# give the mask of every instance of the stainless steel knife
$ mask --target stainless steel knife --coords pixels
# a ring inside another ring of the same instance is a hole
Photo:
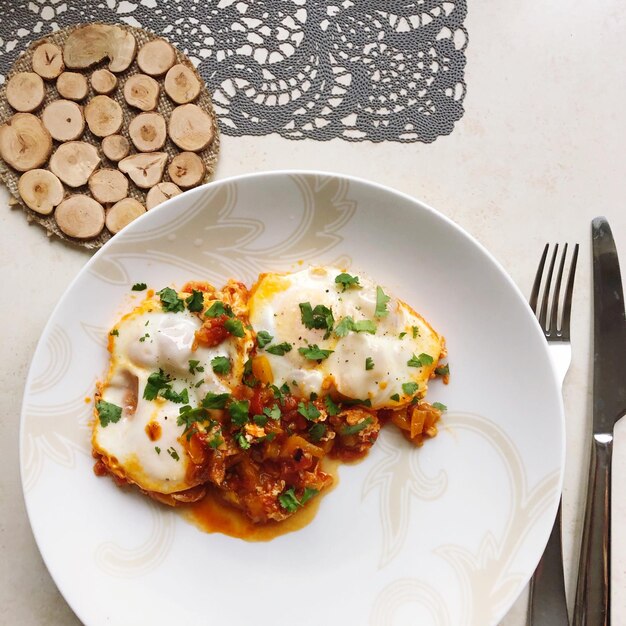
[[[589,478],[574,611],[574,626],[608,626],[610,622],[611,491],[611,463],[614,425],[626,412],[626,317],[618,257],[610,226],[605,218],[599,217],[592,221],[594,312],[593,375],[593,431]]]

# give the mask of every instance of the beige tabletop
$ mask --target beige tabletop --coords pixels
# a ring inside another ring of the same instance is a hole
[[[626,55],[626,5],[618,0],[588,4],[561,0],[471,1],[466,25],[471,38],[467,54],[465,114],[451,134],[429,145],[415,144],[290,141],[276,136],[224,138],[216,178],[263,170],[305,168],[350,174],[388,185],[417,197],[447,215],[478,239],[503,265],[526,296],[530,291],[538,259],[545,242],[580,242],[581,248],[572,322],[573,362],[565,384],[567,456],[564,490],[564,546],[567,587],[571,607],[575,583],[586,480],[590,423],[590,333],[591,329],[590,220],[600,214],[609,218],[624,265],[626,261],[626,142],[626,77],[621,64]],[[26,515],[19,477],[18,438],[21,399],[28,367],[42,329],[64,290],[90,257],[88,253],[47,238],[39,227],[28,225],[21,211],[9,208],[7,191],[0,190],[0,282],[4,296],[0,314],[0,389],[0,605],[3,609],[1,622],[24,626],[79,623],[49,577],[36,547]],[[613,624],[626,623],[626,426],[618,429],[625,435],[617,439],[614,461]],[[526,592],[503,622],[508,626],[524,624]]]

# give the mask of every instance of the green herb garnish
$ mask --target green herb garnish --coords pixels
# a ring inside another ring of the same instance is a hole
[[[360,287],[359,280],[359,276],[353,276],[347,273],[342,273],[335,277],[335,282],[343,287],[342,292],[349,288],[356,287]]]
[[[103,400],[100,400],[96,405],[96,409],[98,413],[99,420],[102,427],[106,427],[110,423],[116,423],[120,420],[122,413],[122,409],[121,407]]]
[[[197,372],[204,372],[204,367],[199,365],[200,361],[198,360],[189,360],[189,371],[191,374],[195,374]]]
[[[231,369],[231,364],[230,360],[226,357],[222,356],[216,356],[211,360],[211,364],[213,371],[217,374],[228,374]]]
[[[326,331],[324,337],[325,339],[329,337],[334,325],[334,317],[331,309],[323,305],[316,305],[313,309],[310,302],[299,303],[299,305],[301,312],[301,320],[305,327],[309,329],[325,329]]]
[[[385,294],[380,286],[377,286],[376,291],[376,298],[375,317],[385,317],[388,315],[387,304],[391,298]]]
[[[445,376],[449,375],[450,371],[449,370],[449,364],[444,364],[446,365],[439,366],[435,368],[435,374],[441,376]]]
[[[318,361],[327,359],[334,350],[328,350],[320,349],[317,344],[313,344],[306,347],[302,347],[297,350],[301,355],[310,360],[314,360]]]
[[[447,406],[443,404],[438,402],[435,402],[431,405],[435,408],[443,412],[447,411]]]
[[[186,298],[185,302],[189,311],[192,312],[198,312],[202,311],[204,305],[203,294],[201,291],[193,290],[192,295]]]
[[[412,395],[417,392],[419,386],[417,383],[413,382],[402,383],[402,389],[405,395]]]
[[[224,409],[230,397],[229,393],[217,394],[209,391],[202,401],[202,407],[206,409]]]
[[[167,389],[162,390],[160,395],[164,398],[171,401],[175,403],[183,404],[187,404],[189,401],[188,391],[185,387],[180,393],[178,393],[169,388],[165,388]]]
[[[160,390],[168,388],[171,381],[171,377],[161,369],[160,370],[149,375],[143,394],[143,398],[150,401],[155,399],[159,393]]]
[[[273,336],[269,334],[269,332],[262,330],[257,333],[257,341],[258,347],[262,349],[267,345],[273,340]]]
[[[313,421],[320,417],[321,413],[313,404],[306,404],[303,402],[298,403],[298,408],[297,412],[308,420]]]
[[[178,297],[177,292],[171,288],[167,287],[156,293],[159,295],[163,310],[167,312],[182,312],[184,309],[184,301]]]
[[[245,332],[242,321],[236,318],[229,318],[224,324],[225,329],[231,334],[236,337],[241,338],[245,336]]]
[[[322,423],[315,423],[308,431],[310,439],[314,442],[319,442],[326,433],[326,426]]]
[[[266,350],[268,353],[273,354],[279,356],[284,356],[284,354],[292,350],[292,345],[287,342],[283,342],[279,344],[274,344],[267,347]]]
[[[340,406],[334,402],[330,396],[325,396],[325,403],[327,412],[330,416],[334,416],[338,414],[341,410]]]
[[[358,332],[366,332],[371,334],[375,334],[377,328],[375,323],[370,320],[362,320],[355,322],[351,316],[345,316],[335,328],[335,334],[339,337],[343,337],[347,335],[349,331]]]
[[[146,283],[135,283],[131,288],[132,291],[143,291],[147,289],[147,287]]]
[[[367,357],[365,363],[365,370],[372,370],[374,367],[374,362],[372,358],[371,357]]]
[[[364,429],[373,422],[373,418],[369,417],[353,425],[344,427],[339,433],[343,436],[352,435],[357,433]]]
[[[209,308],[205,313],[204,316],[214,318],[219,317],[223,315],[232,316],[232,309],[220,301],[215,301]]]
[[[281,416],[281,412],[279,407],[277,406],[279,405],[274,405],[272,408],[266,407],[263,410],[263,414],[268,417],[274,420],[279,420]]]
[[[231,417],[231,421],[237,426],[242,426],[249,421],[249,401],[245,400],[239,401],[232,401],[229,406],[228,409]]]
[[[407,360],[407,365],[411,367],[422,367],[433,363],[433,357],[425,353],[422,353],[418,356],[412,355],[411,359]]]

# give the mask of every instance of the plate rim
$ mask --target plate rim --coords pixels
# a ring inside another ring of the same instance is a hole
[[[563,489],[566,457],[566,426],[562,388],[554,361],[538,321],[521,290],[498,260],[479,240],[449,217],[431,206],[419,198],[382,183],[351,175],[316,169],[277,169],[235,175],[206,183],[168,200],[145,213],[128,226],[130,234],[151,215],[169,210],[171,203],[177,204],[185,196],[190,202],[193,197],[213,188],[244,180],[304,176],[326,177],[343,180],[379,190],[405,200],[414,209],[419,208],[442,220],[459,235],[475,247],[488,259],[525,307],[527,313],[532,319],[534,332],[542,337],[541,347],[552,375],[551,383],[556,391],[558,409],[558,430],[560,438],[560,459],[558,480],[553,502],[546,508],[551,524],[544,532],[541,554],[545,550],[556,515]],[[52,321],[69,296],[75,285],[100,257],[107,254],[109,249],[119,239],[112,237],[86,261],[67,286],[50,313],[48,319],[39,336],[26,376],[20,411],[20,422],[18,444],[20,483],[29,525],[42,560],[59,593],[80,621],[87,625],[97,623],[80,614],[72,601],[70,591],[60,585],[42,548],[41,539],[36,531],[28,493],[25,488],[24,465],[25,409],[28,392],[32,382],[34,365],[44,337],[49,333]],[[498,624],[513,606],[516,599],[496,613],[498,617],[493,624]],[[532,575],[532,571],[525,579],[522,594]]]

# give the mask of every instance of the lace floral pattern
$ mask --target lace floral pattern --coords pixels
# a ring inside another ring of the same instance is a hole
[[[414,142],[433,142],[438,136],[450,134],[463,113],[465,53],[468,36],[463,24],[467,11],[466,0],[388,0],[382,3],[371,0],[320,1],[292,0],[136,0],[84,0],[79,3],[68,0],[0,0],[0,81],[5,76],[18,54],[33,40],[63,26],[88,21],[121,21],[165,35],[190,57],[211,88],[224,135],[261,135],[276,133],[289,139],[331,139]]]

